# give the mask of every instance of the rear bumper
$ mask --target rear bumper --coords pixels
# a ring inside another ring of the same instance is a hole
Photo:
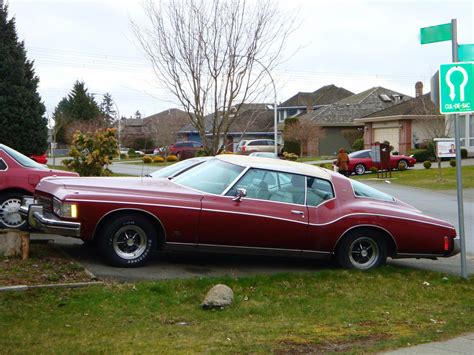
[[[29,198],[24,198],[20,209],[20,213],[23,219],[26,220],[31,228],[36,229],[49,234],[56,234],[64,236],[76,237],[79,238],[80,234],[81,224],[78,222],[65,221],[60,219],[52,213],[43,210],[43,206],[36,203],[35,199]]]
[[[444,256],[446,257],[450,257],[459,254],[460,252],[461,247],[460,246],[460,239],[461,238],[457,237],[453,239],[453,250],[448,254]]]

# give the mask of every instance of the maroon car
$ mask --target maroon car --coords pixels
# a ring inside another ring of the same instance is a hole
[[[182,142],[178,142],[169,146],[168,149],[169,154],[171,154],[176,155],[179,160],[186,158],[193,157],[197,151],[203,148],[203,146],[201,143],[193,141],[184,141]]]
[[[30,156],[31,159],[40,164],[47,164],[47,155],[48,154],[44,153],[40,155],[34,155]]]
[[[222,251],[236,253],[282,254],[329,258],[334,256],[344,268],[370,269],[384,263],[387,257],[398,258],[408,257],[425,258],[448,257],[459,252],[459,241],[454,227],[447,222],[424,215],[417,209],[373,188],[322,168],[282,160],[234,155],[220,155],[209,159],[171,178],[44,178],[36,188],[35,199],[25,200],[21,208],[21,215],[27,219],[31,227],[48,232],[96,242],[106,260],[115,266],[138,266],[147,261],[153,249],[200,251]]]
[[[362,175],[376,165],[372,159],[372,150],[359,150],[361,151],[356,151],[349,154],[349,172],[354,173],[358,175]],[[390,155],[390,165],[391,169],[406,169],[409,167],[413,167],[416,162],[416,159],[412,157],[404,155]]]
[[[26,222],[22,220],[19,211],[21,200],[24,195],[32,196],[34,192],[35,187],[41,179],[47,176],[78,176],[78,174],[70,172],[57,170],[52,170],[36,162],[13,149],[0,143],[0,228],[22,228]]]

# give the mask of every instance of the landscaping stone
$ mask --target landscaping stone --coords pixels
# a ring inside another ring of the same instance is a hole
[[[11,257],[20,256],[24,259],[28,258],[29,254],[29,233],[23,231],[12,229],[2,229],[0,232],[0,256]]]
[[[221,308],[226,307],[232,304],[234,295],[232,290],[229,286],[222,284],[218,284],[211,288],[206,295],[204,300],[201,305],[204,308]]]

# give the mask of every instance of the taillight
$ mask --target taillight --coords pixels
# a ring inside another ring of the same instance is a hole
[[[246,146],[242,146],[242,150],[243,152],[246,151]]]
[[[449,250],[450,242],[449,244],[449,239],[446,235],[444,238],[444,251],[448,251]]]

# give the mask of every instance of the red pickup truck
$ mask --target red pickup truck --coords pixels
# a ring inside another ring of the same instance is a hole
[[[78,176],[78,174],[72,172],[50,169],[45,166],[40,164],[11,148],[0,143],[0,228],[21,228],[27,225],[22,221],[19,210],[23,196],[32,196],[36,186],[42,178],[50,176]]]

